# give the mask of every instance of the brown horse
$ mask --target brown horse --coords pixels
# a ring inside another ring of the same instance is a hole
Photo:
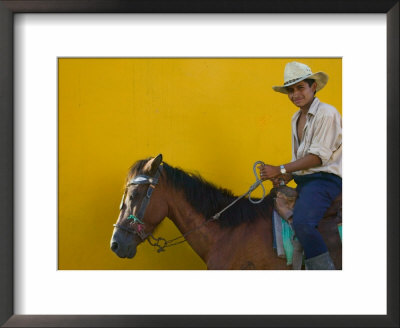
[[[292,268],[286,265],[286,260],[278,257],[273,249],[272,215],[273,205],[273,198],[270,193],[260,204],[253,204],[245,198],[240,199],[236,204],[229,208],[218,217],[212,217],[218,212],[236,199],[230,191],[217,187],[210,183],[203,180],[200,176],[187,173],[180,169],[172,167],[161,161],[163,156],[159,155],[155,158],[150,158],[136,162],[131,168],[128,174],[125,192],[121,203],[120,214],[114,229],[110,245],[112,250],[121,258],[130,258],[135,257],[137,246],[146,239],[161,250],[166,247],[179,243],[179,241],[167,241],[154,238],[152,233],[158,224],[167,216],[175,224],[190,245],[206,264],[208,269],[265,269],[284,270]],[[341,245],[339,235],[336,228],[336,224],[323,224],[332,220],[323,219],[320,224],[319,229],[323,235],[335,264],[336,269],[341,269]]]

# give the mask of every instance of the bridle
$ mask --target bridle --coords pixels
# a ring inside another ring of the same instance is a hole
[[[134,185],[138,185],[149,184],[148,188],[146,192],[146,195],[143,199],[138,211],[136,215],[132,212],[126,220],[132,220],[131,224],[133,224],[133,229],[116,224],[112,225],[115,227],[122,230],[133,234],[137,234],[143,241],[147,239],[151,234],[145,232],[145,225],[143,221],[144,215],[151,198],[153,192],[159,181],[162,169],[162,165],[160,165],[154,177],[142,174],[132,178],[127,184],[121,201],[120,207],[120,211],[122,210],[125,200],[129,186]]]
[[[153,236],[151,232],[145,233],[145,224],[143,220],[145,212],[150,201],[150,199],[155,188],[159,182],[159,179],[163,168],[160,164],[154,177],[142,174],[137,176],[133,178],[127,183],[121,202],[120,207],[120,211],[122,210],[125,200],[129,186],[134,185],[138,185],[147,184],[149,185],[144,198],[136,215],[132,212],[127,219],[132,220],[131,225],[133,224],[133,229],[116,224],[112,225],[115,227],[126,232],[138,235],[141,239],[143,241],[147,240],[151,246],[158,247],[157,252],[164,251],[166,247],[170,247],[185,242],[184,235],[178,237],[170,240],[166,240],[165,238],[161,237],[157,238]],[[154,242],[150,241],[153,240]]]
[[[133,213],[133,209],[127,220],[132,220],[131,224],[133,224],[133,229],[116,224],[112,225],[115,227],[129,233],[136,234],[143,240],[141,241],[147,240],[153,247],[158,247],[157,251],[160,252],[165,250],[165,248],[180,244],[186,241],[186,236],[193,232],[198,230],[210,222],[218,220],[223,212],[232,206],[241,199],[248,195],[248,200],[254,204],[261,203],[265,197],[265,189],[261,181],[258,177],[256,170],[258,164],[265,165],[260,161],[256,161],[253,166],[253,171],[257,181],[251,186],[247,192],[237,198],[224,208],[202,224],[175,238],[170,240],[160,237],[156,238],[150,233],[145,233],[145,224],[143,220],[144,215],[152,194],[159,181],[160,176],[163,168],[162,165],[159,166],[154,177],[142,174],[132,178],[126,186],[120,206],[120,211],[122,210],[127,193],[128,187],[132,185],[137,185],[148,184],[149,186],[147,190],[146,195],[142,202],[138,212],[135,216]],[[258,186],[262,187],[263,193],[262,198],[256,201],[251,198],[251,194]],[[155,242],[150,241],[151,237]]]
[[[160,164],[154,177],[142,174],[131,179],[127,184],[120,205],[120,211],[122,210],[129,186],[147,184],[149,185],[144,198],[136,215],[132,212],[127,219],[132,220],[131,225],[133,224],[133,229],[116,224],[112,225],[115,227],[126,232],[138,235],[141,239],[143,241],[147,240],[151,246],[158,247],[157,252],[164,251],[166,247],[170,247],[185,242],[185,238],[186,234],[170,240],[160,237],[157,238],[153,236],[151,232],[147,233],[145,231],[145,225],[143,218],[153,192],[158,183],[163,168]]]

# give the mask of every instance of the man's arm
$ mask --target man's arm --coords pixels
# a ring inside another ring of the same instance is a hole
[[[284,165],[287,173],[290,173],[302,170],[306,170],[315,167],[320,166],[322,163],[321,159],[316,155],[312,154],[309,154],[304,157],[297,160]],[[266,164],[263,166],[259,166],[261,178],[263,180],[278,178],[281,174],[280,166],[274,166]]]
[[[322,162],[320,158],[316,155],[312,154],[308,154],[308,155],[293,162],[284,165],[285,168],[288,173],[290,173],[302,170],[307,170],[314,167],[321,166]],[[279,168],[278,166],[279,170],[280,172],[280,166]]]

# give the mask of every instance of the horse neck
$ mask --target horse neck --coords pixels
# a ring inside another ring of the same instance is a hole
[[[168,217],[177,227],[183,235],[187,234],[185,238],[192,248],[203,260],[206,264],[209,257],[210,250],[214,244],[221,236],[221,230],[215,222],[210,222],[205,224],[206,218],[195,210],[186,200],[182,192],[171,188],[166,191],[168,196],[167,202],[168,204]]]

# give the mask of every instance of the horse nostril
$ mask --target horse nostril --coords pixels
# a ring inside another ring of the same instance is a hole
[[[112,242],[111,246],[111,250],[115,252],[118,248],[119,247],[118,243],[114,241],[115,242]]]

